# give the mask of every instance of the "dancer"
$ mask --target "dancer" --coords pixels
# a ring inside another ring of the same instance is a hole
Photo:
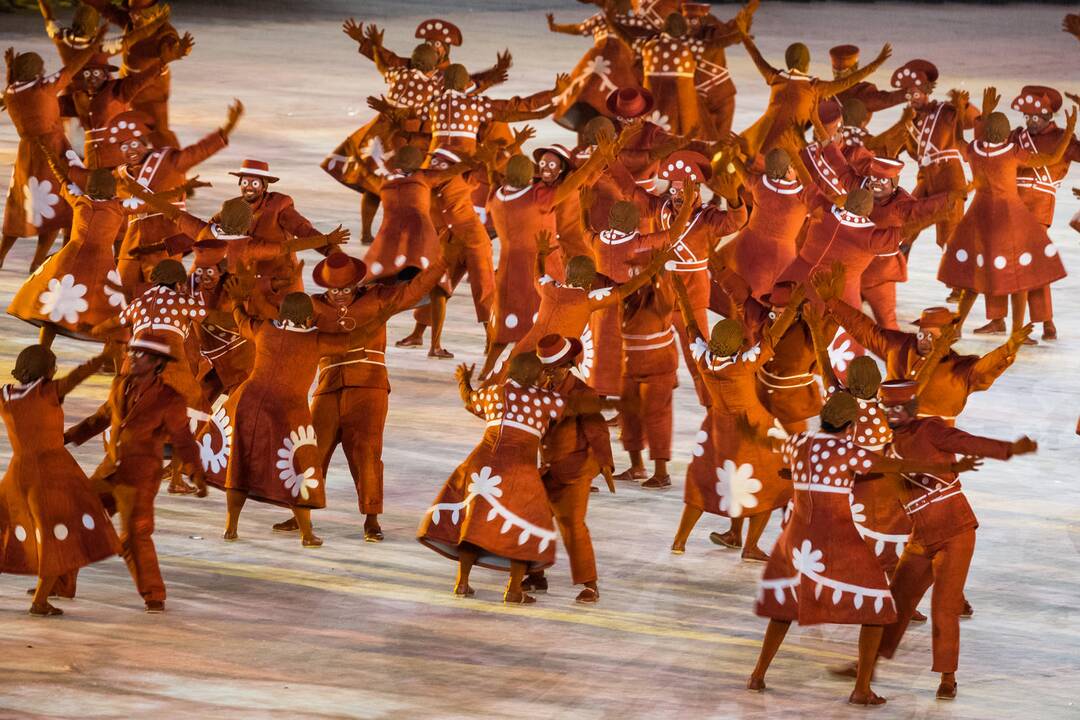
[[[1020,199],[1017,188],[1017,172],[1020,167],[1038,168],[1060,162],[1072,141],[1078,111],[1075,106],[1067,115],[1066,127],[1055,146],[1047,153],[1036,152],[1008,140],[1012,129],[1005,115],[994,110],[1000,97],[991,86],[984,91],[982,122],[983,136],[962,147],[962,152],[972,171],[976,193],[974,199],[949,240],[939,268],[938,278],[950,287],[968,289],[987,296],[1009,296],[1012,313],[1012,333],[1024,327],[1030,294],[1035,301],[1030,308],[1032,322],[1043,322],[1051,318],[1042,289],[1067,275],[1062,262],[1044,227]],[[962,139],[963,125],[957,122],[956,136]],[[1004,306],[999,302],[987,308],[1001,310]]]
[[[564,416],[552,424],[543,438],[541,447],[542,479],[549,503],[569,558],[572,584],[585,586],[575,599],[576,603],[591,604],[599,601],[597,568],[589,530],[584,522],[593,478],[603,474],[610,491],[614,494],[615,488],[612,475],[614,464],[608,430],[603,416],[597,413]],[[582,350],[581,341],[555,334],[542,337],[537,346],[537,354],[544,366],[542,383],[544,387],[573,403],[586,402],[600,407],[600,399],[593,390],[571,373]],[[548,586],[544,570],[528,573],[521,586],[524,592],[546,592]]]
[[[897,619],[885,627],[879,650],[880,657],[892,658],[906,630],[910,616],[927,590],[933,585],[931,603],[933,671],[942,674],[936,695],[940,699],[954,699],[957,692],[956,673],[959,655],[960,618],[965,603],[963,591],[975,544],[975,532],[978,522],[963,492],[956,472],[928,474],[901,470],[900,475],[905,509],[913,524],[912,533],[889,585],[896,605]],[[1012,442],[977,436],[947,425],[938,418],[919,418],[915,381],[903,380],[883,383],[880,396],[894,437],[888,454],[909,463],[951,463],[957,455],[1004,460],[1038,451],[1037,443],[1025,435]],[[854,669],[849,667],[841,670],[847,675]]]
[[[872,691],[870,684],[884,626],[897,620],[897,609],[884,573],[852,522],[850,495],[858,473],[895,472],[958,473],[974,469],[979,465],[972,457],[956,462],[951,456],[943,460],[890,459],[858,447],[849,439],[849,427],[859,412],[854,397],[839,390],[830,397],[821,411],[821,430],[793,435],[784,442],[782,454],[794,482],[794,501],[789,520],[782,531],[761,580],[755,606],[755,614],[769,619],[760,655],[746,686],[751,691],[764,692],[766,673],[793,620],[802,625],[828,623],[861,625],[856,680],[848,702],[857,705],[881,705],[887,701]]]
[[[130,341],[124,366],[114,382],[108,400],[93,414],[64,433],[65,442],[80,445],[107,430],[106,456],[90,479],[95,485],[108,488],[120,516],[122,553],[149,614],[165,610],[166,589],[160,571],[152,536],[154,528],[154,503],[160,484],[164,442],[168,441],[198,488],[198,497],[206,496],[205,476],[200,465],[198,448],[189,430],[185,399],[161,379],[166,365],[181,359],[172,354],[168,340],[157,332],[148,331]]]
[[[707,3],[683,1],[680,6],[687,20],[689,34],[696,39],[708,38],[710,42],[698,59],[695,71],[695,88],[698,93],[703,127],[707,129],[706,136],[722,140],[730,135],[734,116],[736,89],[728,69],[725,48],[741,43],[738,20],[723,22],[710,13],[711,5]],[[739,12],[739,16],[745,17],[744,27],[749,31],[760,0],[749,0]]]
[[[904,103],[907,99],[905,89],[880,90],[872,83],[864,80],[836,94],[836,99],[846,106],[852,99],[860,102],[866,112],[865,122],[869,123],[873,113]],[[832,47],[829,51],[832,67],[834,80],[841,80],[859,69],[860,47],[853,45],[845,44]]]
[[[8,188],[0,246],[0,268],[19,237],[37,236],[37,247],[29,268],[32,273],[45,259],[59,231],[70,226],[71,211],[55,191],[60,185],[38,143],[44,144],[55,157],[63,157],[70,149],[61,119],[58,93],[70,84],[74,77],[95,52],[94,44],[104,38],[104,26],[93,37],[93,43],[76,55],[56,73],[45,76],[43,59],[34,52],[18,53],[10,47],[5,53],[7,80],[5,89],[0,99],[19,135],[19,141],[11,181]]]
[[[676,277],[674,283],[689,336],[693,338],[691,349],[711,399],[702,429],[709,444],[701,443],[703,453],[695,455],[687,471],[682,517],[671,548],[673,553],[682,554],[691,531],[704,511],[734,518],[749,517],[748,537],[742,553],[743,560],[766,561],[769,557],[757,544],[773,510],[786,505],[791,495],[790,481],[781,477],[779,464],[768,444],[777,435],[774,418],[763,408],[755,392],[755,372],[773,355],[775,345],[795,319],[795,314],[804,299],[802,288],[797,288],[784,312],[762,333],[759,343],[749,340],[742,320],[730,318],[717,322],[707,340],[698,324],[685,285]],[[743,437],[743,427],[754,436]]]
[[[64,612],[47,601],[64,584],[65,595],[74,595],[74,575],[79,568],[119,553],[121,545],[98,496],[92,492],[88,478],[64,446],[62,405],[67,394],[97,371],[112,353],[111,348],[57,379],[55,354],[40,344],[24,348],[17,356],[12,374],[17,382],[0,388],[0,409],[13,453],[0,485],[0,563],[0,572],[38,576],[29,612],[36,616],[58,616]]]

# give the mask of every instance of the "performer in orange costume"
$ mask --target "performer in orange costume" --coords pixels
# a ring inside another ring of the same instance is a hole
[[[874,113],[904,103],[907,99],[905,89],[880,90],[872,83],[864,80],[836,94],[836,100],[845,105],[853,99],[861,102],[866,111],[866,122],[868,123]],[[832,47],[829,51],[832,67],[834,80],[840,80],[858,70],[860,50],[856,45],[845,44]]]

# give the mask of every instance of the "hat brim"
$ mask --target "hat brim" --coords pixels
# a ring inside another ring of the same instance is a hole
[[[655,100],[652,94],[648,90],[642,89],[638,89],[639,94],[644,98],[644,109],[633,115],[623,115],[618,108],[618,94],[619,90],[612,91],[606,101],[606,106],[608,110],[613,116],[631,119],[637,118],[645,115],[651,112],[654,108],[655,104]]]
[[[251,176],[263,178],[271,183],[279,181],[279,178],[265,171],[253,170],[242,170],[240,171],[230,171],[228,174],[238,177]]]
[[[325,289],[340,289],[352,285],[356,285],[363,281],[367,273],[367,266],[363,261],[352,257],[348,257],[352,264],[353,276],[348,282],[340,283],[331,283],[324,278],[327,263],[329,258],[321,260],[314,268],[312,274],[312,280],[316,285]]]

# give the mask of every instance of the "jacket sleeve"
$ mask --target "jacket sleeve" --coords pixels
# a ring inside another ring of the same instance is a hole
[[[1009,351],[1007,344],[1003,344],[994,350],[981,357],[973,356],[967,372],[967,383],[971,392],[988,390],[993,384],[1012,364],[1017,356]]]
[[[163,421],[175,453],[179,456],[186,466],[201,469],[201,464],[199,450],[189,426],[186,403],[181,396],[170,388],[164,386],[165,390],[163,399]]]
[[[968,456],[985,457],[1001,460],[1007,460],[1012,457],[1012,446],[1010,442],[974,435],[940,422],[934,433],[927,433],[930,440],[937,449],[944,452]]]
[[[886,359],[890,351],[896,351],[902,348],[908,334],[898,331],[881,328],[862,312],[851,306],[837,297],[827,302],[828,310],[845,330],[858,342],[880,358]]]
[[[610,432],[602,415],[593,412],[580,418],[582,428],[586,441],[593,456],[601,467],[614,468],[614,462],[610,439]]]
[[[111,404],[107,402],[100,406],[96,412],[78,423],[64,433],[65,444],[81,445],[90,439],[102,433],[109,427],[111,418]]]
[[[310,221],[298,212],[295,208],[293,198],[282,195],[283,200],[281,209],[278,215],[280,227],[296,237],[305,238],[321,234]]]
[[[200,140],[177,151],[173,161],[176,168],[179,172],[186,172],[192,167],[204,161],[228,145],[228,138],[218,129],[209,134]]]

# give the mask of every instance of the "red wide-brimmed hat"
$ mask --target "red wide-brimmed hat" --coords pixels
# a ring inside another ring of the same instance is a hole
[[[128,351],[138,351],[151,354],[171,360],[177,360],[170,346],[167,338],[162,332],[151,330],[147,330],[136,335],[128,345]]]
[[[658,176],[669,181],[680,181],[691,180],[699,183],[704,182],[710,178],[712,173],[710,161],[704,156],[694,151],[680,150],[670,155],[661,163]]]
[[[698,18],[708,16],[711,10],[711,4],[700,2],[684,2],[681,3],[681,10],[683,15],[688,18]]]
[[[193,246],[194,258],[194,267],[214,267],[218,265],[226,259],[228,243],[227,241],[214,238],[197,241]]]
[[[875,156],[870,161],[867,168],[867,174],[876,178],[897,178],[904,167],[904,162],[898,159],[887,158]]]
[[[851,44],[844,44],[830,48],[829,53],[833,68],[837,70],[845,70],[855,67],[858,63],[860,51],[859,47]]]
[[[567,165],[571,165],[572,151],[562,144],[551,144],[553,145],[538,148],[532,152],[532,157],[537,164],[545,153],[551,153],[563,159]]]
[[[268,163],[264,161],[253,159],[243,159],[240,170],[236,171],[230,171],[229,174],[239,177],[248,176],[253,176],[263,178],[269,183],[277,182],[279,178],[270,173]]]
[[[83,66],[83,68],[101,68],[112,72],[119,71],[118,67],[111,64],[109,54],[102,52],[96,52]]]
[[[607,98],[606,102],[607,110],[617,117],[631,119],[647,114],[653,109],[655,102],[651,93],[643,88],[631,87],[624,87],[612,91]]]
[[[823,125],[828,125],[841,119],[843,114],[843,109],[841,103],[832,97],[819,102],[818,109],[819,118]]]
[[[316,265],[313,271],[313,280],[319,287],[339,289],[359,283],[367,273],[367,266],[363,261],[352,257],[343,252],[334,252]]]
[[[932,63],[923,59],[914,59],[897,69],[891,77],[891,85],[896,88],[909,89],[917,89],[924,92],[928,91],[936,82],[939,75],[937,67]]]
[[[137,138],[149,144],[150,129],[153,124],[153,119],[145,113],[137,111],[126,111],[116,115],[109,121],[109,125],[104,135],[110,144],[120,144],[133,138]]]
[[[915,398],[918,385],[916,381],[912,380],[889,380],[881,383],[878,390],[879,399],[882,405],[889,406],[897,406],[906,404]]]
[[[582,352],[582,342],[576,338],[566,338],[558,334],[548,334],[541,338],[537,344],[536,353],[543,364],[550,365],[568,361],[572,361]]]
[[[1029,85],[1022,88],[1019,95],[1011,102],[1011,108],[1027,115],[1033,115],[1057,112],[1062,107],[1063,99],[1060,92],[1052,88],[1043,86]]]
[[[939,306],[923,309],[919,319],[915,320],[911,324],[921,328],[941,328],[953,321],[955,315],[947,307]]]
[[[434,18],[421,22],[417,27],[414,37],[429,41],[437,41],[454,46],[461,46],[463,41],[462,33],[457,26],[445,20]]]

